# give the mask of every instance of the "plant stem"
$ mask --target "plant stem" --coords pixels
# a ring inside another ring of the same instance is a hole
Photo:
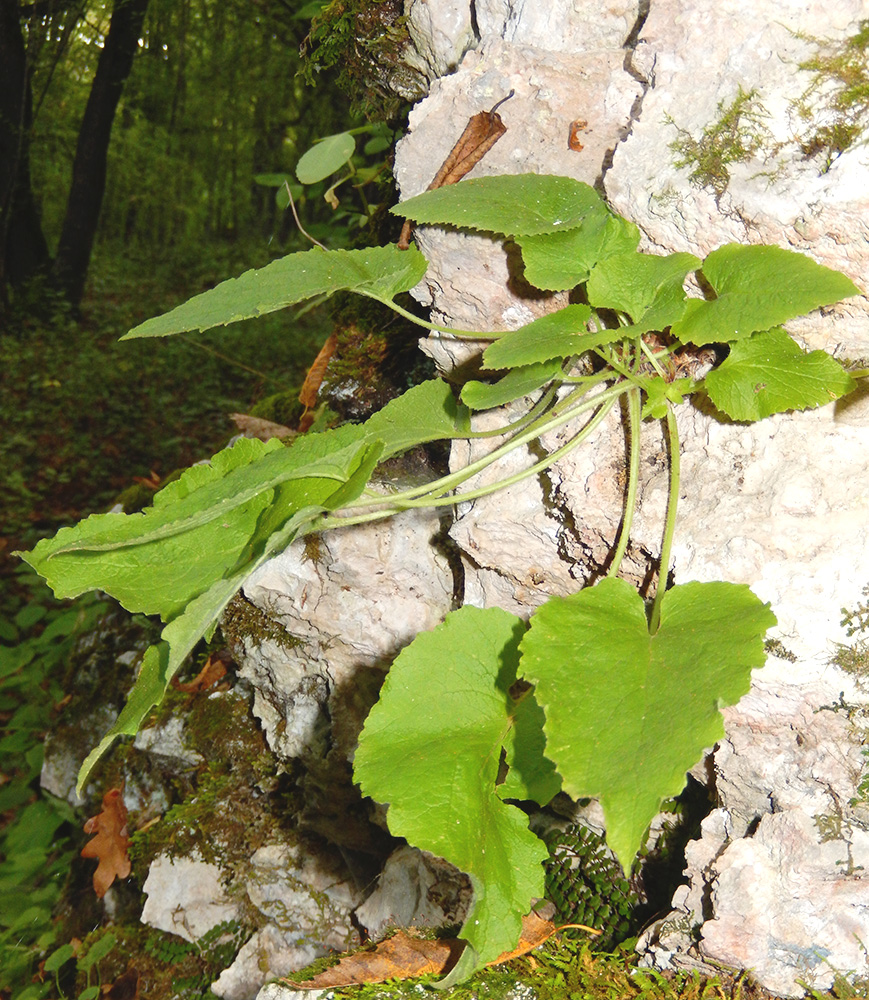
[[[398,511],[412,507],[431,507],[453,505],[491,493],[544,470],[587,438],[606,416],[618,397],[628,389],[623,382],[590,400],[586,400],[553,418],[535,422],[535,426],[526,430],[490,453],[456,472],[426,485],[383,497],[365,497],[343,509],[350,511],[364,507],[364,513],[340,517],[325,515],[314,530],[367,522],[390,516]],[[471,490],[463,494],[444,495],[516,448],[567,422],[571,419],[594,407],[601,407],[591,420],[565,444],[531,466],[503,480]],[[382,509],[371,510],[374,506]]]
[[[511,331],[467,331],[455,329],[442,325],[438,325],[422,319],[397,304],[394,300],[370,293],[360,289],[356,289],[357,293],[372,298],[414,324],[430,331],[447,334],[458,339],[482,340],[493,341],[498,339]]]
[[[669,565],[675,528],[680,484],[680,447],[677,423],[672,407],[668,402],[666,415],[670,468],[669,491],[664,535],[662,544],[657,587],[650,617],[650,634],[655,635],[660,624],[661,605],[666,588],[669,571]]]
[[[628,475],[624,515],[618,545],[613,557],[613,561],[607,576],[617,576],[628,544],[636,503],[639,475],[641,394],[639,388],[633,387],[627,392],[629,431],[629,456]]]

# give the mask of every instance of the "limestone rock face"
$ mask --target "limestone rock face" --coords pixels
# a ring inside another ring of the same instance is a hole
[[[672,569],[676,582],[722,580],[749,584],[777,615],[779,651],[754,678],[750,695],[726,711],[727,737],[706,763],[720,807],[704,820],[701,838],[688,846],[686,884],[676,893],[673,912],[641,942],[648,961],[663,968],[712,960],[752,969],[762,985],[784,996],[802,994],[799,979],[827,989],[835,970],[865,972],[866,913],[857,906],[867,821],[857,790],[862,775],[866,690],[831,662],[837,644],[847,640],[840,610],[860,603],[869,546],[868,472],[869,418],[864,392],[821,411],[776,416],[751,427],[727,422],[710,410],[682,407],[678,417],[682,448],[682,491]],[[652,0],[644,17],[638,4],[509,4],[488,0],[475,5],[478,42],[414,110],[395,165],[404,198],[423,191],[470,116],[515,92],[498,110],[508,130],[471,175],[530,172],[563,174],[599,186],[615,209],[641,227],[643,248],[652,252],[690,251],[702,257],[725,242],[778,244],[843,271],[865,287],[869,278],[869,146],[861,141],[841,150],[822,141],[836,121],[833,99],[840,84],[832,74],[821,80],[804,63],[842,51],[869,13],[862,0],[847,0],[830,13],[823,5],[763,2],[751,5]],[[619,413],[612,413],[588,442],[542,475],[459,507],[451,533],[465,556],[465,602],[528,614],[550,594],[567,592],[597,578],[615,539],[621,512],[624,436]],[[416,294],[438,322],[479,331],[513,329],[564,303],[525,287],[511,249],[496,240],[422,227],[415,239],[432,263]],[[649,427],[644,445],[638,514],[624,572],[638,586],[648,576],[660,545],[667,486],[666,451],[662,437]],[[869,348],[869,302],[864,295],[788,325],[806,346],[853,359]],[[439,334],[422,346],[460,382],[484,345]],[[493,439],[454,444],[454,468],[498,446]],[[516,455],[486,476],[511,474],[540,455]],[[476,416],[480,430],[507,423],[513,410]],[[568,128],[582,120],[583,150],[568,148]],[[575,427],[544,436],[541,447],[551,452]]]

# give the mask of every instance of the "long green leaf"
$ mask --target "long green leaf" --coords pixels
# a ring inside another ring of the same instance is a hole
[[[192,298],[164,315],[150,319],[131,330],[122,339],[164,336],[192,330],[203,330],[266,314],[315,296],[348,290],[380,299],[390,299],[399,293],[413,288],[425,274],[427,262],[415,247],[402,252],[394,245],[369,249],[324,251],[316,248],[288,255],[261,268],[249,271]]]
[[[426,192],[397,205],[390,211],[420,223],[445,225],[514,236],[549,234],[576,228],[592,214],[605,210],[598,194],[588,185],[567,177],[532,174],[521,174],[476,178]]]
[[[516,368],[579,355],[598,346],[622,339],[624,335],[620,329],[603,329],[590,333],[586,332],[585,325],[591,315],[590,308],[581,304],[571,304],[556,312],[542,316],[523,327],[505,334],[486,349],[483,356],[483,369]]]
[[[745,339],[757,331],[769,329],[820,307],[860,293],[856,285],[845,275],[816,263],[807,256],[775,246],[748,246],[728,244],[709,254],[703,263],[702,272],[717,297],[709,301],[694,299],[689,301],[683,317],[673,325],[671,333],[684,343],[701,344]]]
[[[502,748],[510,744],[518,706],[507,694],[516,677],[518,641],[525,627],[520,619],[499,609],[463,607],[432,632],[422,633],[395,659],[377,703],[365,723],[354,762],[354,774],[365,795],[390,805],[387,818],[392,833],[451,862],[472,877],[474,904],[459,934],[469,943],[449,981],[459,981],[516,944],[521,930],[521,917],[544,891],[541,863],[548,853],[540,840],[529,831],[526,815],[500,799],[496,789]],[[525,720],[530,739],[534,738],[532,721]]]
[[[736,702],[749,688],[751,668],[764,664],[763,634],[776,623],[771,611],[746,586],[723,583],[690,583],[672,588],[663,599],[660,627],[655,635],[650,635],[643,600],[626,581],[610,578],[566,598],[554,598],[538,609],[521,644],[521,671],[535,686],[535,694],[545,713],[546,751],[562,775],[565,791],[574,798],[599,797],[605,813],[608,843],[627,872],[663,799],[680,793],[688,770],[725,734],[720,708]]]

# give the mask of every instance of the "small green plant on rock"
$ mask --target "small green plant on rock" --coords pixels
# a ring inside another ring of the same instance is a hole
[[[747,586],[716,582],[666,586],[681,484],[676,408],[697,395],[734,421],[751,422],[782,411],[818,407],[853,390],[856,376],[823,351],[803,352],[780,324],[860,291],[847,277],[779,247],[725,245],[701,260],[688,252],[657,256],[638,252],[639,229],[607,208],[593,188],[566,177],[521,175],[483,178],[428,192],[395,209],[418,223],[454,226],[513,239],[520,251],[527,281],[542,291],[578,290],[578,301],[509,333],[448,330],[412,316],[394,300],[422,280],[428,263],[415,247],[300,252],[231,280],[134,329],[127,337],[164,336],[228,323],[345,289],[369,297],[423,327],[452,337],[491,340],[482,355],[482,379],[465,383],[458,399],[446,382],[434,378],[414,387],[362,423],[297,437],[291,445],[243,439],[165,488],[142,514],[99,514],[40,543],[24,557],[65,597],[100,587],[128,608],[163,618],[162,641],[148,650],[127,707],[81,768],[79,786],[117,736],[136,733],[193,647],[211,631],[250,572],[299,537],[383,518],[416,507],[447,508],[542,472],[589,439],[614,407],[624,406],[629,444],[623,521],[605,579],[572,595],[549,599],[527,622],[499,608],[461,607],[431,632],[422,633],[396,658],[360,738],[353,772],[365,795],[387,804],[390,831],[454,864],[471,877],[475,903],[460,932],[468,945],[446,982],[459,982],[516,944],[523,914],[544,892],[545,845],[530,829],[522,803],[547,804],[560,790],[575,798],[598,797],[604,810],[608,845],[627,872],[662,801],[682,791],[686,772],[724,733],[721,710],[748,691],[751,669],[764,663],[763,639],[776,618]],[[669,452],[670,488],[657,589],[648,603],[618,574],[627,548],[638,490],[641,433],[647,422],[663,421]],[[489,452],[439,479],[386,492],[368,488],[377,466],[426,442],[498,437]],[[525,468],[483,487],[473,477],[533,441],[533,457]],[[473,414],[525,399],[520,415],[492,431],[475,430]],[[697,365],[697,350],[711,344],[727,357],[715,367]],[[693,272],[709,297],[688,299],[683,285]],[[547,452],[540,438],[557,429],[564,443]]]

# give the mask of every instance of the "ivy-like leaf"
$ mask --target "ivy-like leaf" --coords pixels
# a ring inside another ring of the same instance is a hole
[[[537,610],[521,645],[523,674],[535,685],[535,696],[545,711],[546,751],[563,777],[564,790],[574,798],[598,796],[605,812],[608,843],[627,872],[663,799],[677,794],[684,788],[686,772],[725,734],[720,707],[735,703],[749,688],[751,668],[764,664],[763,636],[776,619],[747,586],[722,583],[690,583],[672,588],[663,598],[660,629],[650,636],[643,600],[626,581],[610,578],[566,598],[553,598]]]
[[[684,343],[702,344],[743,339],[758,331],[766,330],[820,307],[860,293],[856,285],[844,274],[818,264],[805,255],[774,246],[750,246],[728,244],[709,254],[703,263],[702,273],[717,295],[713,300],[689,300],[684,315],[672,328],[671,333]]]
[[[605,210],[598,194],[588,185],[567,177],[532,174],[494,176],[471,179],[423,193],[397,205],[390,211],[423,224],[437,224],[515,236],[550,234],[578,227],[591,213]]]
[[[381,300],[388,299],[415,286],[425,274],[427,262],[414,246],[403,252],[394,245],[366,249],[324,251],[317,248],[290,254],[261,268],[246,272],[190,299],[166,314],[150,319],[131,330],[122,339],[164,336],[192,330],[203,330],[266,314],[318,295],[328,295],[340,290],[349,290]]]
[[[463,402],[473,410],[483,410],[504,405],[537,390],[562,373],[561,360],[556,359],[551,361],[515,368],[496,383],[486,383],[478,381],[469,381],[463,386],[461,396]]]
[[[505,334],[484,351],[482,368],[488,370],[515,368],[578,355],[601,345],[623,339],[624,331],[617,329],[603,329],[590,333],[586,332],[585,325],[591,315],[590,309],[582,304],[572,304],[556,312],[545,315],[519,329]]]
[[[578,228],[556,233],[537,236],[525,236],[517,239],[525,266],[525,279],[535,287],[546,290],[561,290],[570,289],[587,280],[592,269],[599,261],[613,254],[634,253],[640,238],[639,229],[632,223],[611,213],[603,203],[589,203],[589,212]]]
[[[356,146],[356,141],[353,135],[347,132],[326,136],[307,150],[299,160],[296,169],[296,176],[302,184],[312,184],[324,179],[339,170],[353,156]]]
[[[732,344],[727,358],[706,376],[705,385],[708,396],[719,410],[738,421],[756,421],[775,413],[791,410],[802,410],[826,404],[852,391],[857,383],[832,356],[821,350],[805,353],[782,327],[756,333],[749,339]]]
[[[542,862],[548,854],[542,842],[528,829],[527,816],[498,797],[496,786],[502,749],[508,743],[517,705],[507,694],[516,677],[517,646],[525,625],[515,616],[496,608],[483,610],[467,606],[449,615],[443,624],[431,632],[422,633],[394,660],[378,701],[366,721],[354,762],[354,775],[364,794],[389,805],[387,820],[392,833],[455,864],[471,876],[475,901],[459,935],[469,943],[449,981],[456,982],[515,946],[521,931],[521,917],[543,893]]]
[[[665,256],[636,253],[627,253],[605,257],[594,267],[587,285],[588,299],[592,306],[628,313],[634,323],[624,331],[634,337],[651,330],[663,330],[679,319],[684,312],[686,299],[683,284],[686,274],[700,267],[701,261],[690,253],[676,253]]]

